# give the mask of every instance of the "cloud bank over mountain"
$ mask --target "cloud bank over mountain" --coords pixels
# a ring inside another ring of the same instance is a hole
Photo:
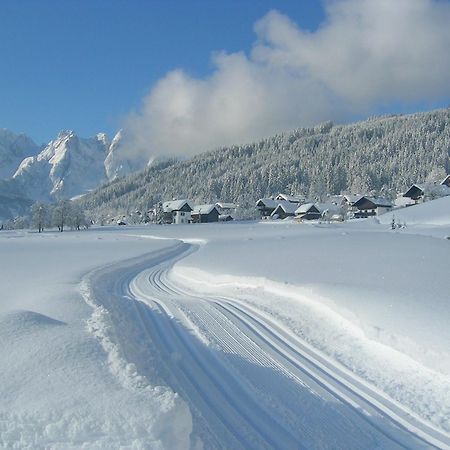
[[[276,11],[271,11],[255,24],[256,39],[250,54],[218,52],[212,56],[213,72],[205,78],[194,78],[181,69],[171,71],[154,86],[138,110],[127,116],[125,126],[135,153],[149,155],[191,155],[221,146],[250,141],[292,128],[311,125],[329,119],[340,121],[359,115],[368,115],[394,104],[414,105],[420,102],[430,103],[450,97],[450,3],[446,1],[419,0],[337,0],[325,3],[326,18],[319,28],[312,32],[301,28],[288,17]]]

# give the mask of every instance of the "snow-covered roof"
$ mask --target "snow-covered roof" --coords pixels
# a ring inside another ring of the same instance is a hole
[[[205,204],[201,205],[195,205],[193,208],[192,214],[194,215],[197,214],[210,214],[216,207],[216,205],[214,204]]]
[[[415,187],[422,191],[426,195],[446,196],[450,195],[450,188],[445,184],[438,184],[434,182],[427,182],[423,183],[418,183],[414,184],[408,189],[404,195],[405,197],[409,191]]]
[[[272,213],[272,215],[278,214],[281,212],[280,209],[284,211],[287,214],[294,214],[297,208],[298,208],[298,204],[289,202],[284,200],[281,204],[281,201]]]
[[[303,204],[295,210],[295,214],[304,214],[308,212],[309,212],[312,207],[316,207],[314,203],[306,203],[304,204]]]
[[[282,200],[287,201],[293,203],[299,203],[303,200],[298,196],[294,196],[286,194],[280,193],[276,198],[276,200]]]
[[[361,199],[364,196],[357,194],[359,195],[354,195],[354,194],[352,195],[344,195],[343,198],[344,199],[351,205],[352,205]]]
[[[393,205],[391,201],[385,198],[381,197],[364,197],[374,203],[377,207],[392,207]]]
[[[238,206],[236,204],[229,202],[216,202],[216,206],[220,208],[221,209],[234,209]]]
[[[163,203],[163,211],[165,212],[169,212],[181,210],[186,203],[192,210],[192,207],[188,200],[184,199],[182,200],[178,200],[168,201]]]
[[[281,201],[277,201],[271,198],[261,198],[256,202],[256,206],[261,207],[259,206],[263,206],[269,208],[273,208],[273,209],[277,207],[279,203],[283,202]]]
[[[322,213],[322,212],[327,211],[329,215],[330,214],[339,214],[343,212],[343,207],[341,204],[337,204],[333,201],[326,201],[328,202],[316,203],[315,205],[318,210]]]

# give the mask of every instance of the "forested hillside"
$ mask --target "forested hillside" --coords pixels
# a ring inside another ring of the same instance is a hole
[[[301,193],[313,199],[346,191],[361,193],[373,191],[387,193],[403,191],[411,183],[427,179],[431,173],[450,172],[450,109],[403,116],[395,116],[376,118],[353,124],[336,126],[331,123],[296,130],[246,145],[218,149],[181,162],[171,161],[152,166],[142,172],[110,183],[83,198],[81,203],[96,216],[112,213],[127,213],[137,208],[144,209],[152,207],[157,201],[175,198],[188,198],[201,203],[220,200],[236,202],[243,206],[253,206],[256,199],[280,192],[295,194]]]

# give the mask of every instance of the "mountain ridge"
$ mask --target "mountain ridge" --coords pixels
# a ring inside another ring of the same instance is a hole
[[[83,197],[79,202],[96,217],[151,208],[156,202],[176,198],[188,198],[198,202],[232,201],[250,210],[258,198],[285,192],[289,194],[301,194],[312,199],[342,192],[378,192],[386,195],[406,189],[411,183],[426,179],[433,171],[450,172],[450,108],[428,112],[377,117],[346,125],[335,125],[329,122],[312,127],[298,129],[245,145],[225,147],[198,155],[186,161],[171,161],[162,165],[155,164],[141,172],[109,183]]]

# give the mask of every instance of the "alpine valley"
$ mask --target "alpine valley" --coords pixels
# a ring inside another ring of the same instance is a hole
[[[403,191],[412,183],[431,179],[450,172],[450,108],[423,113],[378,117],[347,125],[338,125],[328,122],[313,127],[297,129],[247,144],[221,148],[183,160],[150,156],[130,157],[132,152],[122,131],[118,132],[112,141],[102,132],[91,138],[82,138],[72,131],[63,131],[46,146],[39,147],[27,136],[0,129],[0,209],[0,220],[28,213],[30,205],[37,200],[48,202],[66,198],[79,198],[80,205],[97,219],[106,215],[127,214],[136,209],[149,209],[157,202],[175,198],[188,198],[196,202],[235,202],[245,209],[243,215],[254,209],[255,201],[259,198],[282,192],[318,199],[328,194],[374,192],[390,196]]]

